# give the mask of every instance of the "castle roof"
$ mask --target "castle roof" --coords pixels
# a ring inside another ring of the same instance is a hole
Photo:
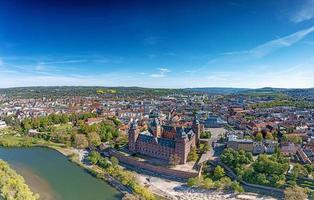
[[[177,127],[176,130],[176,137],[179,138],[183,138],[187,137],[191,138],[194,134],[193,130],[190,128]]]
[[[162,125],[162,129],[165,131],[170,132],[174,132],[175,133],[176,132],[175,127],[167,125]]]
[[[163,138],[159,138],[155,137],[147,131],[140,133],[138,139],[139,140],[146,143],[152,143],[156,142],[160,145],[165,147],[174,148],[175,148],[175,141],[170,139]]]
[[[193,121],[193,125],[198,125],[199,124],[199,120],[197,118],[195,114]]]
[[[137,129],[137,121],[133,120],[131,122],[130,129]]]

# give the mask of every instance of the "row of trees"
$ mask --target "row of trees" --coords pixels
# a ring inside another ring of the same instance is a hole
[[[25,119],[21,121],[13,116],[8,116],[4,119],[7,125],[13,127],[17,130],[21,132],[27,133],[29,129],[35,129],[41,131],[49,131],[49,129],[52,125],[61,124],[65,124],[69,122],[75,124],[80,121],[95,117],[98,116],[94,113],[73,113],[71,114],[53,114],[46,116],[35,118],[25,118]]]
[[[40,199],[38,194],[34,194],[26,184],[22,176],[19,175],[12,169],[10,167],[7,163],[2,160],[0,160],[0,184],[1,196],[6,200],[14,200],[12,199],[21,200],[36,200]]]
[[[107,173],[118,180],[124,185],[132,189],[136,195],[140,196],[141,198],[140,199],[145,198],[143,199],[150,200],[154,200],[156,199],[154,195],[146,188],[139,184],[134,174],[130,172],[125,170],[118,165],[118,159],[112,156],[110,160],[101,156],[98,152],[94,151],[92,152],[91,152],[88,158],[88,159],[92,164],[97,165],[103,169],[104,169],[106,173]]]
[[[204,176],[192,178],[189,179],[187,183],[189,187],[198,187],[206,189],[210,189],[227,190],[232,190],[239,193],[244,192],[244,190],[241,185],[237,182],[233,182],[229,177],[225,176],[225,172],[223,168],[221,166],[217,166],[212,172],[208,173]]]
[[[314,109],[314,104],[310,102],[302,100],[273,100],[275,101],[263,102],[255,104],[252,104],[250,107],[254,109],[259,108],[268,108],[284,106],[293,107],[305,108],[310,109]]]

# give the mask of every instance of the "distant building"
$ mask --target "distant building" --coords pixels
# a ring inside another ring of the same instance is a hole
[[[129,150],[132,152],[150,156],[166,160],[169,160],[171,156],[177,155],[180,160],[180,164],[186,163],[188,155],[192,147],[195,147],[199,136],[199,124],[197,124],[197,120],[194,120],[192,127],[188,128],[180,127],[165,126],[161,126],[157,118],[155,118],[151,123],[147,131],[140,132],[137,126],[137,122],[133,121],[128,132],[128,138]]]
[[[285,156],[294,156],[296,154],[297,148],[295,144],[290,142],[286,142],[288,143],[281,143],[281,148],[280,146],[281,153]]]
[[[215,116],[208,116],[208,117],[205,121],[204,123],[206,128],[219,128],[224,126],[228,123],[220,118],[221,117]]]
[[[263,142],[253,142],[253,148],[252,153],[255,154],[261,154],[265,152],[265,146]]]
[[[234,149],[235,150],[242,150],[250,152],[254,151],[253,150],[253,140],[247,139],[238,139],[237,136],[233,135],[229,135],[228,138],[227,147],[230,148]]]
[[[265,143],[265,153],[267,153],[271,154],[275,152],[278,145],[278,142],[277,141],[269,140],[265,140],[264,145]]]
[[[0,129],[8,127],[7,126],[6,124],[5,121],[1,121],[0,119]]]
[[[303,164],[310,164],[312,163],[308,156],[306,154],[300,146],[298,146],[297,149],[296,154],[299,161]]]
[[[238,137],[239,136],[231,134],[233,135],[229,135],[228,138],[227,147],[236,150],[241,150],[241,149],[248,152],[252,152],[254,154],[270,153],[270,154],[275,152],[275,150],[278,144],[277,141],[267,140],[266,140],[262,142],[254,141],[250,139],[238,139]]]
[[[28,132],[28,136],[32,136],[31,137],[38,135],[40,133],[38,131],[34,129],[30,129]]]

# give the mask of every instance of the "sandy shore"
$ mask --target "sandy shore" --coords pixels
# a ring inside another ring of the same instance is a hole
[[[137,173],[138,180],[144,185],[150,188],[152,192],[159,195],[163,194],[162,196],[168,199],[179,200],[219,200],[223,199],[238,200],[274,200],[274,198],[262,196],[256,194],[246,193],[239,195],[232,193],[226,193],[219,191],[211,190],[207,190],[195,188],[191,188],[180,182],[172,181],[167,180],[155,177],[152,177]]]

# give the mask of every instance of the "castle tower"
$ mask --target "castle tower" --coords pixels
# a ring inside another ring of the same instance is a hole
[[[187,135],[183,127],[180,127],[176,128],[176,135],[175,140],[176,144],[175,149],[175,154],[180,157],[180,164],[182,164],[186,163],[187,159],[188,151],[187,153],[187,148],[186,144],[188,139],[187,140]]]
[[[161,126],[157,118],[154,118],[154,119],[150,125],[150,129],[152,133],[154,136],[155,137],[161,137]]]
[[[131,125],[128,132],[128,143],[129,147],[128,145],[130,151],[135,152],[136,152],[136,142],[138,138],[139,134],[139,129],[138,131],[137,122],[132,120]]]
[[[193,122],[192,127],[193,132],[196,134],[196,145],[200,144],[199,143],[200,136],[201,132],[201,127],[199,122],[196,116],[195,114]]]

